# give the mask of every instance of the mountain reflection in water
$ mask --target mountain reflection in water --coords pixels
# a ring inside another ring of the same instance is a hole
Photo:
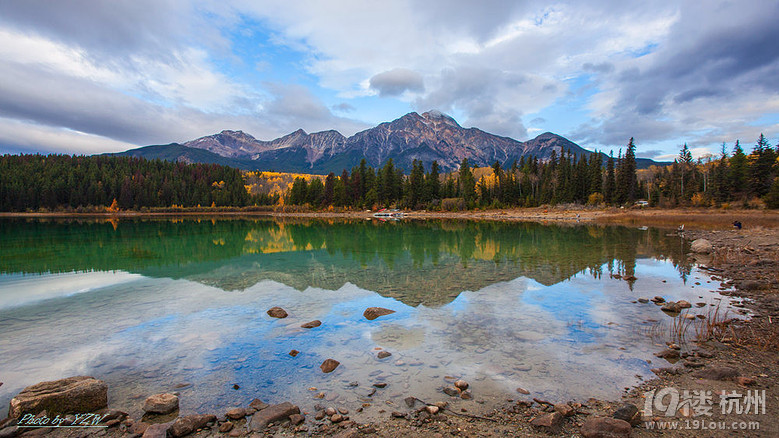
[[[683,279],[689,274],[692,264],[686,257],[687,244],[677,237],[668,237],[664,231],[593,225],[579,226],[544,225],[535,223],[477,222],[440,220],[392,222],[367,221],[219,220],[178,220],[86,221],[63,220],[33,221],[5,221],[0,232],[3,254],[0,260],[0,273],[58,273],[120,270],[157,278],[187,279],[229,291],[244,290],[268,278],[302,291],[309,287],[334,290],[348,283],[397,299],[408,305],[438,306],[451,302],[462,290],[479,290],[491,284],[524,276],[549,287],[584,271],[598,278],[605,264],[612,273],[633,277],[637,258],[670,259]]]

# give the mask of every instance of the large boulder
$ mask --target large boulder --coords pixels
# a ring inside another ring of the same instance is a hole
[[[583,423],[580,431],[583,437],[588,438],[628,438],[631,434],[631,425],[626,421],[618,419],[605,417],[594,417],[588,419]]]
[[[145,401],[143,408],[144,412],[152,414],[167,414],[173,412],[179,408],[179,400],[177,395],[166,393],[149,396]]]
[[[713,250],[713,246],[711,242],[705,239],[697,239],[692,242],[691,247],[691,251],[695,253],[702,254],[710,254]]]
[[[9,418],[19,418],[25,414],[37,414],[45,410],[49,416],[60,414],[72,414],[98,411],[107,407],[107,386],[105,382],[86,376],[77,376],[53,381],[43,382],[27,387],[10,401],[9,412]]]
[[[262,410],[255,413],[252,417],[249,423],[249,429],[252,431],[263,431],[271,422],[277,422],[288,419],[291,415],[300,414],[300,408],[288,402],[285,402],[280,404],[272,405]]]

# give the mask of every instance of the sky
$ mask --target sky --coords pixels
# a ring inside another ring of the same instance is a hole
[[[779,3],[775,0],[704,1],[604,0],[559,2],[487,0],[300,1],[224,0],[1,0],[0,5],[0,153],[53,153],[86,154],[121,151],[145,145],[182,142],[228,129],[241,130],[261,140],[270,140],[302,128],[308,132],[335,129],[347,136],[410,112],[436,109],[454,117],[462,125],[525,141],[549,130],[589,149],[617,153],[634,136],[639,158],[673,159],[685,142],[696,157],[719,153],[723,141],[729,151],[738,138],[748,153],[762,132],[774,146],[779,138]]]

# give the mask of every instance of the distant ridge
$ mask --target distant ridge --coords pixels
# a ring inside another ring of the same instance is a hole
[[[488,133],[476,128],[463,128],[451,117],[438,111],[429,111],[422,114],[412,112],[390,122],[385,122],[347,138],[338,132],[331,130],[308,134],[301,129],[271,141],[261,141],[242,131],[227,130],[180,144],[154,145],[130,150],[113,155],[130,156],[193,163],[216,163],[248,170],[267,170],[324,174],[353,168],[364,158],[369,166],[380,167],[389,159],[406,171],[410,170],[414,160],[421,160],[427,169],[436,160],[443,172],[456,170],[464,157],[474,166],[490,166],[497,161],[506,168],[522,158],[536,157],[542,160],[548,160],[554,152],[558,156],[570,153],[578,157],[594,154],[561,136],[547,132],[525,142]],[[645,168],[658,163],[648,159],[637,159],[638,168]],[[600,154],[603,161],[607,159],[606,154]]]

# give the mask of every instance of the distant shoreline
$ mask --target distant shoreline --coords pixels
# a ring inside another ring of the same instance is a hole
[[[559,207],[485,210],[477,210],[454,212],[405,211],[405,219],[448,219],[549,222],[564,223],[591,222],[642,226],[677,227],[709,229],[731,229],[733,221],[739,220],[747,228],[758,227],[775,228],[779,227],[779,210],[726,210],[710,208],[663,209],[650,208],[642,209],[623,209],[613,208],[597,209],[584,207],[578,208],[565,208]],[[226,218],[264,217],[283,218],[340,219],[373,219],[373,211],[344,211],[338,212],[316,211],[224,211],[204,209],[195,211],[147,212],[135,211],[75,213],[71,212],[0,212],[0,218],[14,218],[67,219],[88,218],[111,219],[197,217]]]

